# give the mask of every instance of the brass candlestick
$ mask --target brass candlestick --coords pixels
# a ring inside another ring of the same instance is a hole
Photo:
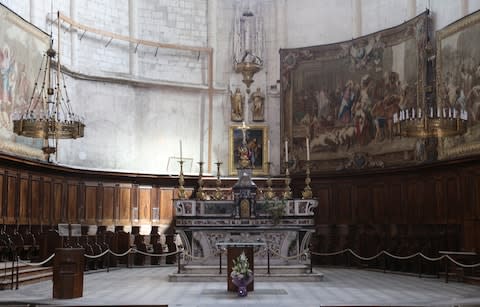
[[[312,190],[309,184],[310,184],[311,181],[310,176],[310,162],[308,159],[306,162],[306,174],[305,183],[306,185],[302,193],[302,199],[311,199],[312,197]]]
[[[267,187],[264,197],[267,200],[272,200],[274,197],[275,196],[272,188],[271,171],[270,173],[271,164],[272,164],[271,162],[267,162],[268,174],[267,183]]]
[[[289,174],[289,165],[288,161],[285,161],[285,190],[283,194],[283,199],[291,199],[292,197],[292,192],[290,186],[291,180]]]
[[[199,166],[199,172],[198,187],[196,195],[196,198],[199,200],[205,200],[206,198],[205,192],[203,190],[203,166],[204,162],[198,162]]]
[[[217,175],[216,186],[216,190],[213,196],[214,199],[217,200],[222,200],[223,198],[223,194],[221,190],[221,186],[220,171],[220,164],[221,166],[222,162],[217,162],[215,163],[217,166]]]
[[[183,164],[184,162],[185,161],[181,160],[177,162],[181,163],[180,164],[179,185],[178,189],[179,191],[178,198],[181,199],[186,199],[184,184]]]

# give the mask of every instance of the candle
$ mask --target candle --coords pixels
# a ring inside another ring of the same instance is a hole
[[[285,161],[288,162],[288,141],[286,138],[285,143]]]
[[[270,145],[270,141],[268,138],[267,143],[267,152],[268,150],[267,155],[268,155],[267,158],[267,163],[271,161],[271,156]]]
[[[182,160],[182,142],[183,141],[179,140],[180,150],[180,160]]]
[[[307,161],[311,160],[310,159],[310,148],[309,143],[309,139],[307,136],[306,141],[306,147]]]

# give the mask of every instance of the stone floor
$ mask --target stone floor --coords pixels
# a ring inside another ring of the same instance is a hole
[[[90,274],[85,274],[83,298],[67,300],[52,300],[52,282],[48,281],[22,287],[18,290],[8,290],[0,291],[0,305],[9,302],[18,302],[69,306],[104,305],[127,305],[132,304],[143,305],[194,306],[204,307],[211,306],[273,306],[277,307],[290,306],[350,306],[354,305],[373,306],[480,306],[480,287],[456,282],[445,283],[443,279],[425,278],[362,270],[338,268],[316,268],[315,270],[324,273],[324,280],[320,282],[255,282],[255,292],[250,292],[247,297],[242,298],[226,291],[226,282],[205,282],[201,283],[185,282],[168,282],[168,274],[174,271],[174,267],[145,268],[121,269]]]

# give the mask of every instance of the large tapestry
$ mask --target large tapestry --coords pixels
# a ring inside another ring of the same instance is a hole
[[[311,163],[312,171],[375,167],[384,167],[415,162],[415,139],[398,137],[393,134],[393,114],[402,109],[424,107],[424,89],[426,78],[426,62],[425,47],[427,43],[428,17],[426,12],[415,18],[399,26],[346,42],[294,49],[284,49],[280,50],[281,70],[282,136],[292,142],[293,171],[300,171],[306,158],[306,137],[310,139]]]
[[[480,152],[480,41],[480,10],[449,25],[436,33],[437,57],[436,55],[437,103],[442,107],[452,107],[466,109],[468,116],[468,128],[466,133],[462,135],[439,140],[439,159],[448,159]]]
[[[33,158],[43,159],[44,157],[40,148],[42,144],[38,140],[34,140],[16,136],[13,132],[13,117],[17,114],[23,113],[28,107],[36,77],[39,73],[43,55],[49,47],[49,35],[27,22],[4,6],[0,4],[0,151]]]

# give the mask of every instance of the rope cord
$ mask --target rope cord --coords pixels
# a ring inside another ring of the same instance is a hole
[[[445,258],[449,259],[452,262],[458,266],[465,268],[471,268],[480,267],[480,263],[472,264],[464,264],[455,260],[448,255],[443,255],[439,257],[433,258],[435,257],[429,257],[420,252],[415,253],[407,256],[399,256],[392,254],[387,251],[383,250],[374,256],[370,257],[362,257],[354,252],[353,250],[349,249],[345,249],[340,251],[328,253],[318,253],[310,251],[311,255],[322,256],[330,256],[335,255],[342,254],[348,251],[353,255],[359,259],[367,261],[372,260],[378,257],[382,254],[387,255],[395,259],[401,260],[405,260],[413,258],[417,256],[420,256],[426,260],[431,261],[439,261]]]
[[[18,257],[17,256],[18,262],[20,262],[27,265],[32,266],[40,266],[48,262],[53,258],[54,258],[55,254],[56,253],[54,253],[45,260],[39,263],[35,263],[27,262],[22,260]]]
[[[157,254],[145,252],[135,249],[133,249],[133,252],[148,256],[168,256],[176,254],[181,253],[184,251],[182,250],[176,251],[167,253]]]
[[[270,248],[268,248],[274,255],[286,260],[297,259],[303,256],[308,254],[308,249],[301,251],[299,254],[287,257],[285,256],[283,256],[274,250]]]

